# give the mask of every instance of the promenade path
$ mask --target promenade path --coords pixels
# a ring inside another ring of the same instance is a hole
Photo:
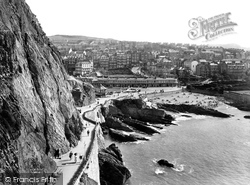
[[[87,132],[92,133],[93,128],[94,130],[95,125],[86,121],[82,119],[85,128],[82,133],[81,136],[81,140],[79,141],[77,146],[72,148],[71,149],[70,151],[60,156],[60,159],[54,159],[54,160],[57,164],[57,170],[55,171],[64,175],[61,175],[57,183],[55,184],[60,185],[67,185],[77,170],[79,166],[82,161],[80,161],[79,157],[81,154],[84,158],[85,157],[86,151],[90,144],[90,133],[88,136]],[[114,99],[118,99],[124,97],[129,97],[132,95],[130,94],[126,93],[122,93],[111,95],[103,98],[99,98],[93,103],[87,106],[81,107],[76,108],[80,110],[80,114],[81,118],[82,118],[83,113],[92,110],[97,106],[101,104],[104,104],[107,100]],[[181,89],[176,87],[168,88],[164,88],[160,87],[162,88],[150,88],[142,89],[142,93],[141,91],[140,94],[149,93],[159,92],[161,89],[164,89],[164,92],[169,91],[174,91],[179,90]],[[75,162],[75,156],[73,155],[70,161],[69,154],[70,152],[75,153],[77,153],[77,162]],[[138,97],[138,93],[133,93],[133,96],[137,98]],[[97,119],[95,115],[91,115],[91,119],[93,118]],[[92,113],[95,114],[95,112]],[[99,120],[94,120],[97,121]]]
[[[62,176],[63,180],[62,179],[63,182],[64,183],[59,185],[64,185],[68,184],[68,183],[73,176],[74,174],[77,170],[81,162],[82,161],[78,158],[81,154],[84,158],[86,153],[86,152],[88,145],[89,147],[90,139],[90,134],[88,135],[87,131],[89,131],[89,133],[92,133],[92,129],[96,126],[92,124],[87,122],[88,121],[83,120],[83,123],[86,128],[83,131],[81,135],[81,139],[76,147],[70,149],[70,151],[60,156],[61,159],[54,159],[54,160],[57,164],[57,172],[59,172],[63,174]],[[81,107],[82,113],[87,111],[92,109],[90,108],[92,107],[93,108],[94,107],[84,106],[86,107]],[[69,155],[70,152],[74,153],[73,154],[72,158],[70,160]],[[75,162],[75,158],[74,154],[77,153],[77,162]]]

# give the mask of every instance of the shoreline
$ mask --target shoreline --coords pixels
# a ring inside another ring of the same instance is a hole
[[[218,97],[214,96],[206,95],[184,91],[184,92],[178,91],[180,92],[176,92],[159,95],[149,95],[147,99],[153,103],[159,103],[178,104],[197,105],[206,108],[210,108],[214,109],[218,107],[222,102]]]
[[[150,89],[149,93],[145,91],[147,93],[145,94],[141,93],[142,94],[146,96],[143,98],[141,96],[141,100],[142,99],[147,98],[147,101],[152,101],[152,103],[165,103],[166,101],[171,102],[174,104],[181,104],[183,103],[188,104],[195,105],[200,102],[201,106],[207,107],[209,103],[207,102],[217,102],[216,107],[219,104],[217,99],[213,96],[201,95],[201,94],[186,92],[182,92],[182,89],[169,88],[168,91],[164,92],[160,92],[161,88],[156,89],[154,88],[155,89]],[[98,98],[98,103],[96,102],[91,105],[90,106],[87,110],[83,110],[82,114],[89,112],[97,111],[96,110],[102,103],[105,107],[105,105],[107,102],[113,99],[121,100],[124,99],[135,99],[137,95],[139,99],[139,97],[140,93],[124,93],[120,93],[119,96],[116,96],[112,95],[108,97],[102,98]],[[108,141],[104,136],[105,140],[104,139],[105,145],[110,142],[109,138]],[[114,143],[118,142],[112,139],[110,140]],[[147,142],[145,141],[141,141],[138,140],[134,142]],[[161,133],[161,129],[159,129],[160,134]],[[96,117],[96,114],[94,114],[94,117]],[[188,103],[187,101],[188,98]]]

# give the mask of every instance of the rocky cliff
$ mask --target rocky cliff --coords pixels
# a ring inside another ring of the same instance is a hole
[[[33,171],[35,169],[42,169],[46,172],[51,172],[55,170],[55,164],[51,158],[55,150],[60,148],[62,152],[66,152],[69,148],[70,144],[75,145],[80,136],[83,127],[75,107],[71,92],[71,87],[67,81],[67,76],[62,64],[62,60],[59,53],[46,36],[36,18],[27,5],[24,0],[0,0],[0,134],[0,171],[4,171],[7,173],[16,173]]]
[[[69,82],[73,89],[72,90],[72,94],[76,105],[79,106],[79,107],[88,105],[94,102],[95,100],[95,88],[90,84],[86,82],[81,82],[83,81],[78,80],[71,76],[68,77],[68,82]]]

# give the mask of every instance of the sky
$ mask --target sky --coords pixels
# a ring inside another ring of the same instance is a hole
[[[64,35],[79,35],[103,38],[111,38],[119,40],[136,41],[187,43],[194,44],[237,44],[243,47],[250,47],[250,25],[248,22],[250,15],[248,4],[248,0],[210,0],[208,1],[194,0],[108,0],[26,0],[32,11],[36,16],[47,36],[59,34]],[[207,19],[227,12],[231,12],[230,20],[238,25],[234,27],[234,33],[220,36],[214,40],[206,41],[205,36],[198,39],[192,40],[188,37],[188,33],[191,29],[188,22],[193,18],[201,17]]]

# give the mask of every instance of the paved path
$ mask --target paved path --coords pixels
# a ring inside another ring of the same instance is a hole
[[[89,131],[89,133],[92,133],[93,128],[94,130],[95,125],[92,124],[87,122],[88,121],[83,120],[83,123],[86,128],[87,129],[84,129],[81,135],[81,140],[79,141],[77,146],[73,148],[68,152],[60,156],[61,159],[54,159],[54,160],[57,164],[58,170],[57,168],[57,172],[62,172],[63,176],[63,184],[59,184],[62,185],[66,185],[70,180],[71,179],[78,168],[81,162],[82,161],[78,158],[81,154],[84,158],[85,157],[86,151],[90,143],[90,134],[88,135],[87,131]],[[81,117],[83,113],[89,110],[93,109],[93,105],[89,106],[81,107],[81,115],[80,113]],[[73,154],[77,153],[77,162],[75,162],[75,158],[74,154],[70,160],[69,155],[70,152],[74,153]]]

